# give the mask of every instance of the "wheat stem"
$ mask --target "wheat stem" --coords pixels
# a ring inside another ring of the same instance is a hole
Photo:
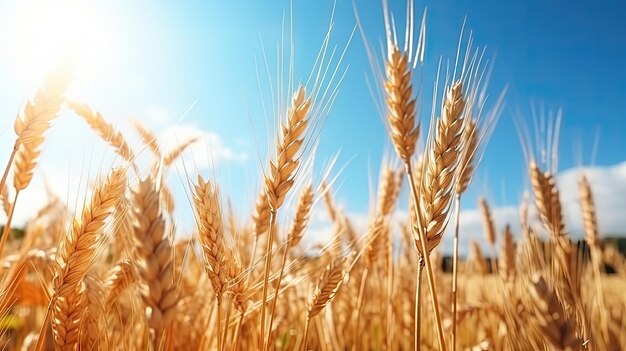
[[[259,344],[263,348],[260,350],[264,350],[265,340],[266,307],[267,296],[268,294],[269,277],[271,269],[272,259],[272,253],[274,237],[275,233],[274,233],[276,225],[276,212],[272,209],[270,212],[270,223],[268,231],[268,238],[266,247],[264,275],[262,295],[261,306],[260,329],[260,335]]]
[[[359,327],[360,323],[361,311],[366,283],[369,270],[367,265],[362,272],[358,295],[357,300],[356,310],[355,311],[356,315],[356,319],[354,331],[354,337],[352,350],[358,350],[359,332]]]
[[[275,291],[273,299],[271,303],[270,318],[268,329],[268,338],[265,347],[266,350],[269,350],[270,343],[273,323],[274,319],[276,304],[279,295],[280,287],[284,272],[284,268],[285,268],[288,256],[289,248],[288,243],[284,248],[282,259],[280,272],[276,283],[275,284]]]
[[[11,153],[8,161],[6,166],[1,180],[0,181],[0,192],[1,194],[4,190],[9,171],[13,162],[13,160],[16,154],[19,149],[19,144],[16,142]]]
[[[429,289],[432,299],[433,311],[439,342],[440,350],[444,351],[446,350],[445,341],[441,319],[433,271],[429,256],[429,252],[426,241],[426,236],[421,227],[417,231],[419,238],[419,243],[421,247],[425,265]],[[413,179],[413,170],[410,162],[405,164],[405,170],[410,183],[411,192],[412,198],[414,202],[418,213],[420,213],[420,207],[418,194]],[[417,215],[418,223],[421,222],[420,215]]]
[[[416,271],[416,281],[415,304],[415,320],[414,325],[415,351],[419,351],[421,347],[421,291],[424,262],[422,257],[420,256],[418,260],[418,263]]]
[[[309,331],[310,323],[310,317],[307,317],[305,325],[304,334],[302,345],[302,351],[307,351],[307,344]]]
[[[19,193],[19,189],[15,194],[14,198],[13,203],[10,208],[9,214],[8,214],[5,225],[3,230],[2,237],[0,241],[0,257],[2,257],[3,252],[10,233],[11,227],[12,219],[14,212],[15,207]]]
[[[222,299],[218,297],[217,302],[217,317],[216,321],[217,335],[217,350],[220,351],[222,350],[222,344],[221,323],[221,311]]]
[[[458,271],[459,245],[460,216],[460,194],[457,194],[455,201],[455,231],[453,247],[453,266],[452,289],[451,293],[452,297],[452,350],[455,351],[457,343],[456,337],[457,327],[457,305]]]

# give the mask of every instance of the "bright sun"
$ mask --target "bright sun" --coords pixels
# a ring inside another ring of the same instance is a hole
[[[101,71],[106,64],[109,47],[109,35],[105,15],[90,1],[60,0],[53,1],[47,0],[28,0],[16,2],[12,19],[13,23],[8,23],[8,37],[9,51],[17,79],[26,80],[29,84],[40,80],[45,73],[62,60],[70,59],[76,62],[79,74],[93,74]]]

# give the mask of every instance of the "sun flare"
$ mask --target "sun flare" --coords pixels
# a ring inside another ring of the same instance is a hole
[[[6,42],[16,78],[32,84],[40,80],[43,75],[62,60],[71,60],[75,62],[79,73],[87,73],[92,74],[100,72],[106,67],[108,50],[110,45],[110,27],[106,22],[105,14],[91,2],[69,0],[57,1],[29,0],[16,3],[13,12],[12,21],[5,30]]]

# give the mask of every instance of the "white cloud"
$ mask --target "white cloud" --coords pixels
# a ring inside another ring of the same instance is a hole
[[[557,180],[567,230],[573,239],[581,239],[583,235],[582,219],[578,183],[579,176],[584,172],[591,185],[595,201],[599,227],[601,235],[626,235],[626,217],[623,212],[626,207],[626,162],[611,166],[575,168],[566,170],[559,173]],[[486,255],[491,255],[492,251],[485,242],[483,226],[480,211],[476,209],[465,209],[461,211],[459,244],[461,256],[466,255],[471,240],[476,241],[482,245]],[[319,204],[311,219],[311,227],[307,234],[308,238],[305,242],[309,245],[329,241],[332,234],[332,225],[324,211],[323,204]],[[519,239],[521,235],[519,216],[519,208],[515,206],[496,206],[491,208],[492,214],[498,234],[502,233],[506,225],[510,224],[515,235]],[[365,213],[349,213],[350,219],[361,236],[366,232],[369,218]],[[453,219],[451,219],[440,248],[443,253],[448,254],[452,253],[453,239]],[[529,220],[538,230],[542,230],[540,224],[536,219],[536,213],[531,202],[529,208]],[[399,208],[394,215],[394,221],[405,221],[407,213]]]
[[[187,149],[182,159],[185,164],[200,168],[211,168],[223,161],[228,161],[239,162],[248,160],[248,154],[243,151],[237,151],[226,145],[221,136],[216,133],[202,129],[191,124],[182,124],[169,127],[164,130],[159,137],[159,142],[164,152],[175,149],[180,145],[193,138],[199,138],[196,142]]]

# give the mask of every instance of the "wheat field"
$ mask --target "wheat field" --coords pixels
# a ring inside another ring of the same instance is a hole
[[[164,149],[158,132],[135,120],[130,128],[117,127],[87,101],[72,101],[65,97],[75,69],[70,62],[57,66],[23,104],[13,122],[14,144],[1,147],[8,157],[0,184],[2,208],[6,219],[0,242],[0,342],[4,350],[534,350],[626,350],[626,258],[599,233],[593,187],[581,172],[577,194],[584,226],[584,241],[573,241],[566,226],[554,167],[535,151],[542,143],[525,138],[528,193],[519,207],[519,234],[510,226],[498,233],[489,202],[483,198],[478,202],[484,230],[484,243],[472,242],[467,259],[459,256],[461,200],[469,187],[503,109],[507,90],[489,87],[489,66],[469,40],[435,82],[417,82],[416,74],[423,61],[425,23],[410,16],[405,28],[398,28],[389,13],[385,12],[386,36],[379,66],[378,99],[384,102],[383,118],[391,148],[380,170],[365,231],[358,227],[336,199],[336,176],[313,174],[310,167],[329,106],[337,96],[338,83],[289,84],[275,119],[275,129],[258,183],[252,212],[233,211],[215,176],[188,165],[183,172],[188,202],[177,201],[170,184],[175,163],[200,139],[181,140],[174,149]],[[82,205],[70,209],[63,198],[47,195],[47,206],[34,210],[24,229],[11,225],[15,207],[29,206],[19,195],[31,184],[49,129],[63,123],[62,114],[82,121],[109,149],[116,161],[100,166],[98,178],[90,179]],[[304,245],[315,206],[322,208],[333,225],[329,241],[312,247]],[[435,107],[423,124],[421,84],[435,87]],[[190,214],[194,229],[186,234],[178,231],[176,211]],[[452,257],[444,257],[441,251],[444,236],[453,236]],[[140,148],[127,141],[130,135],[141,139]],[[554,140],[553,130],[540,137]],[[409,198],[406,204],[398,200],[403,193]],[[407,217],[395,215],[401,206]],[[485,99],[486,89],[492,90],[492,97]],[[494,254],[484,255],[484,246]]]

